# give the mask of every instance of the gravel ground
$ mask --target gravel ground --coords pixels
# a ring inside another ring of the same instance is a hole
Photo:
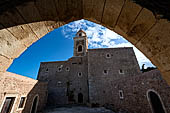
[[[47,110],[44,112],[42,113],[116,113],[112,111],[104,108],[104,107],[95,108],[83,107],[79,106],[75,106],[73,107],[65,107],[57,108],[49,110]]]

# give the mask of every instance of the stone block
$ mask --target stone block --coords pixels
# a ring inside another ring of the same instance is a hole
[[[7,28],[19,25],[24,24],[25,24],[25,22],[21,16],[16,9],[11,10],[13,11],[8,11],[3,13],[3,14],[0,15],[0,23],[5,27],[3,28]]]
[[[141,11],[142,9],[142,7],[141,7],[135,3],[130,0],[126,0],[125,5],[124,5],[121,13],[118,19],[117,23],[115,27],[115,31],[121,34],[124,33],[126,34],[131,27],[134,22]]]
[[[35,2],[35,6],[36,6],[38,10],[40,15],[41,15],[42,19],[45,20],[58,21],[59,20],[58,16],[58,12],[57,12],[56,8],[55,4],[56,5],[54,0],[36,0]],[[62,7],[61,5],[60,7]]]
[[[166,21],[168,20],[162,19],[158,21],[149,31],[136,45],[136,47],[140,49],[144,54],[150,58],[151,57],[157,54],[158,54],[166,49],[170,46],[170,39],[166,37],[170,37],[170,22]]]
[[[21,15],[23,16],[27,23],[29,23],[28,25],[31,27],[32,31],[36,34],[38,38],[40,38],[49,32],[45,24],[45,21],[43,21],[34,3],[35,2],[29,2],[27,3],[23,6],[18,6],[17,8]]]
[[[23,24],[25,25],[21,25],[13,27],[8,28],[9,31],[20,41],[25,45],[28,47],[33,43],[38,40],[38,38],[34,32],[32,30],[28,24]]]
[[[128,36],[128,40],[134,44],[136,44],[138,40],[139,41],[145,34],[146,33],[152,28],[152,26],[156,23],[156,19],[152,12],[148,10],[145,8],[143,8],[143,9],[139,15],[136,20],[133,24],[131,28],[129,29],[127,34]]]
[[[87,18],[89,20],[97,23],[101,23],[101,21],[103,13],[104,6],[105,0],[100,0],[100,2],[97,0],[89,0],[88,2],[85,0],[83,0],[83,18],[86,19]]]
[[[0,54],[5,56],[11,59],[17,58],[27,47],[19,40],[15,37],[6,29],[2,29],[1,31],[0,29],[0,44],[1,42],[0,49]]]
[[[169,71],[170,69],[170,56],[169,58],[170,54],[170,49],[168,49],[164,51],[160,53],[159,53],[151,58],[151,59],[154,65],[155,64],[161,72]]]
[[[106,0],[104,11],[103,13],[102,24],[109,25],[109,27],[114,27],[120,14],[122,8],[125,1],[123,0]]]
[[[170,84],[170,71],[166,71],[168,72],[162,72],[162,76],[164,80],[165,78],[165,80],[169,86]]]
[[[1,72],[5,72],[12,63],[13,60],[11,59],[9,59],[5,57],[0,55],[0,75],[1,73]]]

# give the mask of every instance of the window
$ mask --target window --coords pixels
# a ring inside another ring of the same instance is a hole
[[[83,49],[82,45],[79,45],[78,48],[78,52],[82,52],[83,50]]]
[[[78,74],[78,77],[82,77],[82,73],[80,71]]]
[[[19,108],[24,108],[25,100],[26,102],[26,97],[21,97],[20,101]]]
[[[66,71],[70,71],[70,68],[68,67],[66,67]]]
[[[57,71],[60,72],[62,71],[62,68],[60,67],[59,66]]]
[[[82,33],[79,33],[79,36],[82,36]]]
[[[111,54],[109,53],[107,53],[106,56],[106,58],[111,58]]]
[[[108,70],[103,70],[103,72],[105,75],[108,74]]]
[[[119,74],[124,74],[124,72],[121,68],[119,71]]]
[[[121,90],[119,90],[119,95],[120,99],[123,99],[124,98],[123,93],[123,91]]]
[[[60,81],[58,81],[57,84],[59,86],[61,86],[62,82]]]
[[[82,32],[81,31],[78,35],[79,37],[84,36],[86,36],[86,34]]]
[[[46,72],[48,72],[49,71],[47,67]]]
[[[78,64],[75,62],[71,63],[74,64]]]
[[[63,65],[59,65],[57,71],[60,72],[62,71]]]
[[[6,98],[3,105],[1,112],[2,113],[11,113],[14,103],[15,99],[15,97],[6,97]]]

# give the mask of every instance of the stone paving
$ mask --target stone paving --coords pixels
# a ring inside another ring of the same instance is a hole
[[[104,108],[104,107],[95,108],[83,107],[79,106],[76,106],[72,107],[64,107],[52,109],[53,110],[48,110],[42,113],[116,113],[112,111]]]

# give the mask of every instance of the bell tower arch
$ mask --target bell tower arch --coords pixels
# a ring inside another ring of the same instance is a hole
[[[88,42],[86,33],[82,30],[79,30],[76,34],[76,36],[74,38],[74,56],[85,56],[88,48]]]

